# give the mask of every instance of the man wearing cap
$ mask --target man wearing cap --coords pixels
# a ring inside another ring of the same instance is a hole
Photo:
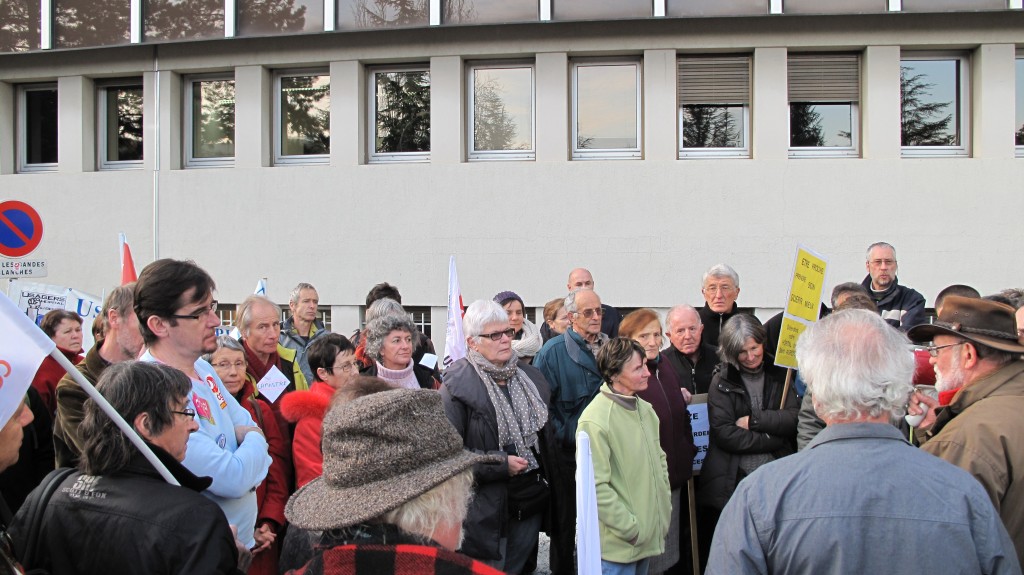
[[[473,482],[472,465],[479,463],[496,463],[499,457],[476,454],[463,448],[463,441],[445,415],[440,394],[430,390],[395,389],[373,393],[352,401],[333,401],[323,421],[323,474],[305,485],[291,497],[285,512],[290,523],[301,528],[325,532],[307,565],[291,572],[300,575],[319,575],[325,573],[426,573],[500,575],[499,571],[454,551],[459,546]]]
[[[925,321],[925,298],[916,290],[899,284],[897,276],[898,266],[894,246],[884,242],[877,242],[869,246],[866,255],[866,268],[868,275],[861,283],[868,290],[882,317],[891,325],[905,331],[909,328]]]
[[[936,374],[936,387],[939,392],[959,388],[949,405],[936,412],[938,401],[920,393],[914,393],[908,414],[925,416],[918,426],[923,449],[968,471],[981,482],[999,513],[1017,549],[1018,559],[1024,561],[1024,416],[1024,362],[1021,358],[1024,348],[1019,342],[1013,307],[989,300],[950,296],[944,301],[941,314],[935,323],[915,326],[907,333],[913,341],[933,343],[928,348]],[[919,402],[927,406],[927,412],[919,407]]]

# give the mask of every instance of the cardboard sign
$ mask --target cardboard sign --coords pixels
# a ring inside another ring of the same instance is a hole
[[[803,246],[798,245],[793,268],[793,275],[779,338],[776,349],[775,365],[791,369],[797,369],[796,346],[798,338],[808,326],[818,320],[826,278],[828,263],[825,257]]]
[[[692,396],[688,409],[690,416],[693,440],[697,450],[693,463],[693,470],[694,474],[699,474],[708,449],[710,425],[708,415],[707,394],[699,394]]]
[[[797,341],[800,336],[807,327],[812,323],[799,318],[787,315],[784,315],[777,348],[775,358],[776,365],[793,369],[797,369],[796,347]]]
[[[286,376],[275,366],[272,366],[263,378],[258,382],[256,387],[260,394],[272,403],[278,399],[290,383]]]

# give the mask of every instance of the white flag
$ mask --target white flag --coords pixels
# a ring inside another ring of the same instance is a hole
[[[577,469],[575,478],[576,482],[576,515],[578,567],[578,575],[597,575],[602,574],[600,537],[599,532],[595,480],[589,437],[586,432],[580,431],[577,435],[577,444],[576,457]]]
[[[55,349],[55,343],[24,314],[7,296],[0,297],[0,427],[4,426],[23,401],[25,394],[43,359]]]
[[[445,355],[442,366],[446,368],[454,362],[466,356],[467,352],[466,345],[466,340],[463,329],[463,305],[460,285],[457,274],[454,254],[450,258],[448,289],[446,341],[445,348]]]

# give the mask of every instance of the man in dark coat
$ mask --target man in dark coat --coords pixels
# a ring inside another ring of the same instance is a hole
[[[866,267],[868,274],[861,283],[868,290],[882,317],[887,322],[905,332],[911,327],[925,322],[925,298],[918,292],[911,288],[900,285],[897,277],[898,267],[894,246],[884,242],[877,242],[868,247],[866,258]]]
[[[723,326],[738,310],[736,300],[740,291],[738,273],[727,264],[721,263],[713,266],[704,273],[702,280],[702,293],[706,302],[704,306],[698,310],[703,327],[701,342],[717,349],[719,336]]]
[[[666,317],[666,335],[671,344],[663,352],[669,367],[680,381],[681,389],[686,390],[685,397],[688,404],[690,395],[707,393],[714,369],[718,362],[715,348],[702,341],[703,326],[698,311],[690,305],[682,304],[670,309]]]

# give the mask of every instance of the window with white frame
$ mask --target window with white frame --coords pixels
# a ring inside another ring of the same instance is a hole
[[[233,78],[229,76],[188,77],[185,82],[186,134],[186,167],[223,167],[233,165],[235,150],[235,84]]]
[[[330,77],[326,71],[277,72],[274,79],[275,91],[275,164],[312,164],[329,162],[330,148]]]
[[[608,159],[641,158],[641,62],[634,60],[622,61],[577,61],[572,64],[572,159]]]
[[[809,156],[858,156],[859,138],[858,108],[860,89],[859,55],[855,54],[790,54],[787,63],[788,77],[790,154],[794,157]]]
[[[679,108],[678,120],[680,157],[749,157],[748,136],[750,96],[750,57],[746,55],[734,56],[683,56],[678,59],[678,91],[677,96]]]
[[[144,155],[143,132],[143,87],[139,79],[125,81],[101,85],[98,89],[98,130],[97,128],[99,164],[100,169],[142,169]]]
[[[18,171],[25,172],[56,171],[58,159],[58,101],[56,84],[42,84],[19,86],[17,96],[18,126]]]
[[[1015,64],[1016,68],[1015,77],[1015,140],[1017,155],[1024,157],[1024,54],[1018,54]]]
[[[491,159],[534,159],[534,67],[528,63],[508,64],[482,63],[468,66],[469,119],[468,123],[470,147],[469,160]]]
[[[405,306],[404,308],[417,328],[425,335],[429,338],[431,337],[431,308],[428,306]]]
[[[430,156],[430,75],[427,67],[409,67],[403,68],[374,69],[370,71],[369,86],[370,137],[369,148],[369,162],[401,161],[428,161]]]
[[[901,136],[902,152],[904,156],[968,156],[969,113],[968,58],[962,55],[903,53],[901,60],[900,76],[901,94]]]

